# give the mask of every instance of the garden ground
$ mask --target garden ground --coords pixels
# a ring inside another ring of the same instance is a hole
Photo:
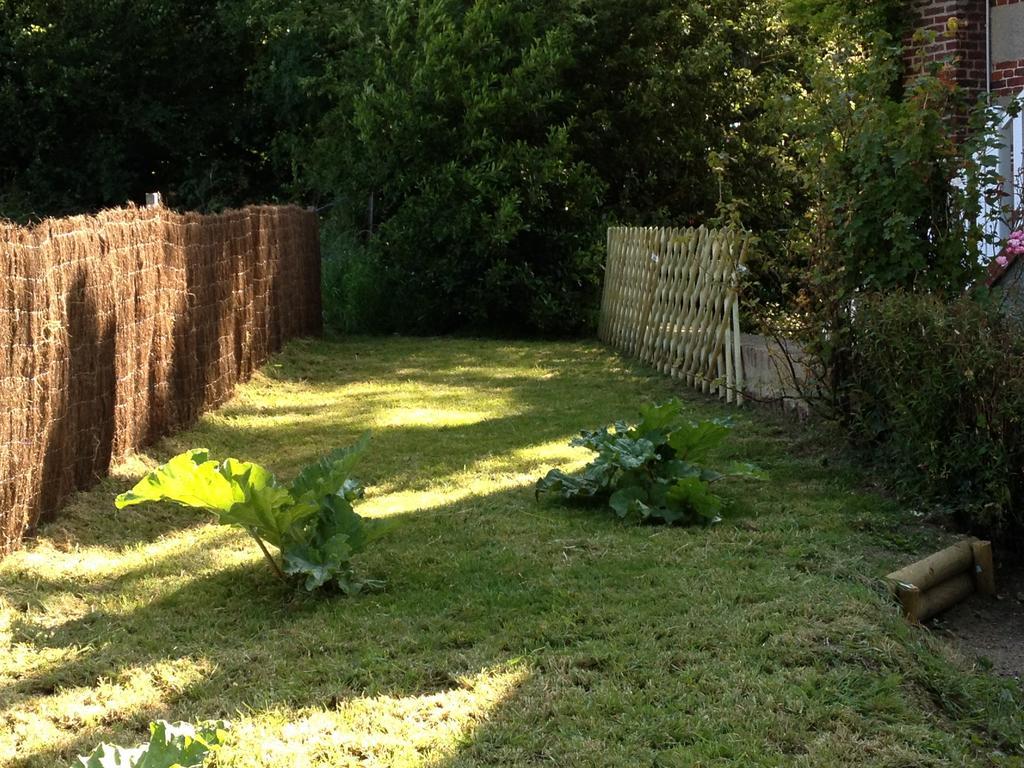
[[[1020,765],[1024,736],[1016,684],[972,667],[942,640],[906,626],[879,585],[879,576],[937,544],[932,534],[900,526],[907,511],[865,488],[861,476],[823,448],[828,437],[796,430],[752,409],[738,412],[681,391],[696,417],[735,414],[736,429],[719,458],[755,461],[771,475],[767,482],[736,481],[722,490],[734,505],[729,519],[710,529],[629,528],[604,515],[535,502],[532,484],[552,466],[581,466],[587,455],[566,445],[576,431],[632,416],[642,401],[669,398],[678,386],[593,344],[391,339],[293,342],[230,402],[191,430],[159,444],[74,501],[23,550],[0,564],[0,765],[53,767],[105,740],[138,743],[149,720],[229,717],[236,725],[220,766],[368,766],[945,766]],[[349,598],[297,596],[274,578],[249,538],[193,512],[164,505],[113,511],[112,499],[146,468],[189,446],[266,463],[284,476],[333,447],[350,443],[365,429],[373,429],[372,449],[357,473],[369,488],[360,512],[394,519],[394,528],[356,561],[360,574],[386,580],[386,591]]]

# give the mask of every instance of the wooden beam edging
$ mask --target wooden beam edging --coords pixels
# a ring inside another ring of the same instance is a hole
[[[892,593],[899,601],[907,618],[914,623],[920,623],[958,604],[975,592],[991,595],[996,594],[991,542],[969,538],[887,575],[886,580]]]

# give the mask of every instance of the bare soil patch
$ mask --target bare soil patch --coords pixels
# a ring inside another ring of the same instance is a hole
[[[991,597],[977,594],[934,620],[932,624],[933,629],[948,632],[964,653],[987,660],[995,673],[1020,679],[1024,676],[1024,567],[1016,564],[1010,567],[1001,567],[997,561],[997,596]]]

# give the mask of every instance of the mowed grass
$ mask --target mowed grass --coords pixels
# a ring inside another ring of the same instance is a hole
[[[630,364],[594,343],[524,343],[397,338],[293,343],[227,404],[185,433],[165,441],[74,501],[25,548],[0,564],[0,765],[59,767],[102,740],[136,744],[151,719],[230,718],[234,736],[217,765],[280,768],[314,766],[1020,766],[1024,736],[1016,684],[991,678],[922,630],[908,628],[880,587],[879,576],[936,543],[899,525],[909,512],[859,487],[863,480],[828,451],[828,436],[798,431],[752,409],[736,412]],[[115,511],[111,500],[149,466],[191,446],[265,463],[286,478],[328,449],[351,442],[365,429],[373,430],[373,445],[359,472],[369,491],[360,511],[396,521],[389,534],[356,560],[359,573],[387,581],[386,591],[349,598],[298,595],[274,579],[251,540],[194,512],[163,505]],[[768,482],[737,481],[723,488],[734,508],[727,521],[708,530],[625,526],[604,515],[535,502],[532,483],[552,466],[580,466],[588,455],[566,444],[579,429],[633,417],[640,402],[685,397],[697,418],[735,413],[737,429],[719,458],[756,461],[771,475]]]

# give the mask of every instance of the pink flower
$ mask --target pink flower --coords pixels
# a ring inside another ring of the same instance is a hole
[[[1009,262],[1009,258],[1006,254],[1001,254],[996,258],[996,262],[999,266],[1004,268],[1008,266]]]

